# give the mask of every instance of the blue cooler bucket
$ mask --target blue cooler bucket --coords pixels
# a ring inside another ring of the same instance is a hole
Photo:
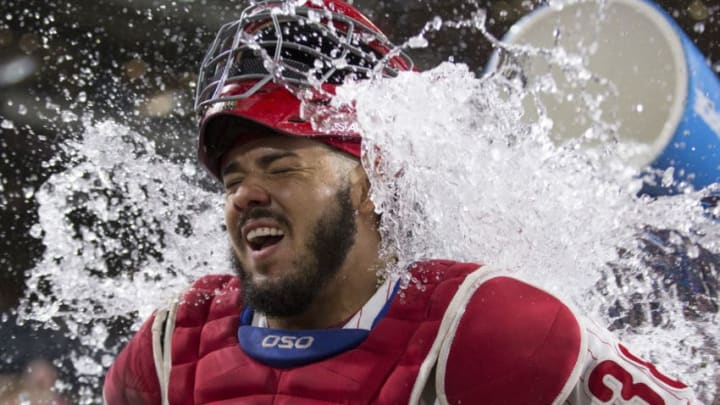
[[[540,98],[554,124],[551,136],[559,143],[582,135],[592,126],[591,113],[580,100],[583,95],[592,94],[599,95],[602,122],[618,124],[616,139],[622,144],[638,146],[622,156],[631,165],[640,171],[648,167],[664,171],[666,179],[671,173],[675,185],[664,184],[658,179],[647,182],[644,192],[655,195],[676,193],[681,189],[676,186],[684,182],[698,189],[720,181],[720,82],[698,50],[671,17],[654,4],[640,0],[571,1],[561,6],[546,6],[536,10],[514,25],[504,39],[505,43],[529,45],[539,48],[564,48],[568,54],[581,55],[589,71],[599,78],[607,79],[609,83],[601,84],[589,79],[586,86],[578,86],[578,82],[562,79],[566,74],[544,57],[522,55],[523,72],[530,82],[550,73],[557,84],[558,92]],[[531,120],[536,115],[534,106],[526,105],[526,112]],[[491,70],[499,62],[496,55],[490,62]]]

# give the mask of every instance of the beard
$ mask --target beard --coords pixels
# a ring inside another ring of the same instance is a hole
[[[304,250],[291,264],[294,271],[277,281],[260,285],[252,280],[252,276],[243,268],[242,264],[235,254],[231,254],[234,267],[241,281],[242,286],[243,304],[271,317],[289,317],[299,315],[307,310],[321,291],[340,271],[349,251],[354,243],[357,230],[355,219],[355,211],[350,198],[350,188],[347,184],[336,193],[335,204],[331,211],[322,215],[313,228]]]

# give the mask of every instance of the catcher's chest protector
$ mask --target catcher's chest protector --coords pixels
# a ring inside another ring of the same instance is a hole
[[[387,312],[358,346],[323,360],[286,368],[271,367],[248,356],[238,343],[240,289],[236,279],[228,276],[202,278],[184,298],[178,309],[172,334],[170,375],[167,394],[170,404],[393,404],[420,403],[429,393],[441,403],[461,404],[484,403],[493,404],[550,403],[567,394],[577,380],[577,363],[583,349],[580,328],[573,314],[559,301],[543,291],[508,277],[496,277],[475,265],[443,261],[417,264],[412,273],[418,281],[396,295]],[[519,387],[517,381],[528,382]]]

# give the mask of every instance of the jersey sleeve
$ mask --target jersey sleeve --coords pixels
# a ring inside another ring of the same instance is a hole
[[[141,328],[120,353],[106,375],[103,390],[104,403],[108,405],[143,404],[161,404],[160,386],[154,364],[152,327],[154,319],[154,314],[143,324]]]
[[[586,319],[583,323],[586,332],[588,344],[584,364],[580,365],[583,370],[580,378],[573,391],[565,403],[570,405],[601,404],[633,404],[637,403],[651,405],[700,404],[689,387],[684,383],[663,374],[651,363],[642,359],[634,354],[606,329]]]
[[[437,364],[437,393],[440,404],[476,403],[491,404],[556,404],[569,405],[612,404],[683,405],[699,404],[691,389],[681,382],[664,375],[652,364],[639,358],[619,342],[612,333],[580,316],[559,299],[541,289],[511,277],[489,275],[461,286],[457,294],[467,297],[451,304],[445,315],[457,317],[440,329],[446,336]]]

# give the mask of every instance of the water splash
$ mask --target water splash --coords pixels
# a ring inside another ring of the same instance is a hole
[[[620,122],[609,122],[603,112],[618,93],[615,84],[587,69],[587,55],[570,54],[560,47],[545,49],[501,43],[484,28],[484,14],[481,9],[466,20],[426,24],[423,32],[402,46],[412,47],[424,33],[444,27],[474,26],[500,51],[500,62],[492,74],[479,79],[463,65],[445,64],[423,74],[405,73],[393,80],[377,80],[345,87],[334,101],[336,106],[356,106],[357,123],[364,136],[364,164],[372,178],[372,197],[382,218],[385,253],[398,259],[395,275],[408,282],[414,282],[401,270],[416,260],[439,257],[480,262],[503,269],[546,288],[573,303],[584,313],[615,330],[642,355],[691,384],[702,401],[711,402],[719,385],[717,338],[720,332],[717,320],[720,271],[720,216],[710,211],[720,192],[720,183],[699,191],[676,180],[672,170],[640,176],[627,162],[644,153],[645,145],[617,143],[624,128]],[[578,97],[576,113],[590,126],[570,140],[556,137],[542,99],[549,96],[557,98]],[[549,66],[557,67],[568,86],[559,87],[550,74],[528,81],[522,68],[524,57],[542,57]],[[666,187],[673,186],[684,193],[655,199],[637,196],[644,183],[659,181]],[[598,2],[598,14],[603,17],[605,2]],[[579,48],[593,53],[593,44]]]
[[[582,312],[613,327],[643,355],[692,384],[703,398],[711,398],[717,367],[715,339],[719,332],[717,324],[717,283],[720,266],[720,223],[703,210],[700,200],[710,194],[710,189],[654,199],[637,196],[643,181],[624,163],[622,145],[608,144],[590,154],[573,142],[558,146],[551,140],[552,127],[540,121],[524,123],[523,98],[534,97],[519,82],[499,74],[477,79],[465,66],[447,63],[425,73],[404,73],[395,79],[361,83],[343,88],[336,102],[356,104],[358,122],[364,135],[364,163],[372,178],[372,197],[381,216],[386,253],[398,257],[400,269],[417,260],[437,257],[480,262],[506,270],[543,287],[574,303]]]
[[[78,341],[81,348],[69,354],[81,387],[81,402],[93,403],[104,371],[128,336],[128,329],[119,327],[118,322],[131,323],[129,330],[136,330],[152,311],[176,296],[195,279],[204,274],[230,271],[227,259],[226,239],[223,230],[219,195],[201,188],[195,165],[188,162],[175,163],[158,154],[153,143],[124,126],[108,121],[95,124],[85,121],[85,132],[79,140],[66,143],[63,147],[64,160],[70,162],[68,169],[50,177],[34,195],[39,204],[38,221],[31,230],[34,236],[41,238],[45,248],[42,258],[28,275],[26,296],[18,310],[22,322],[36,322],[66,331],[69,337]]]
[[[365,135],[365,165],[372,178],[372,197],[383,216],[384,249],[398,258],[401,266],[432,256],[477,261],[509,270],[558,294],[578,306],[581,311],[615,327],[636,350],[694,385],[705,399],[712,395],[712,380],[717,373],[714,337],[719,335],[717,319],[717,289],[708,288],[718,271],[718,226],[697,203],[709,190],[653,200],[636,197],[642,183],[620,158],[626,151],[610,142],[591,154],[580,152],[578,142],[558,147],[550,140],[553,124],[541,111],[535,121],[523,123],[523,99],[555,90],[549,79],[528,90],[518,77],[495,75],[480,80],[462,65],[444,64],[432,71],[350,86],[341,91],[338,100],[356,104],[357,123]],[[172,163],[157,153],[150,141],[115,122],[85,123],[83,138],[67,144],[64,151],[71,161],[68,169],[51,177],[34,195],[40,205],[39,220],[30,232],[42,239],[47,250],[28,278],[28,294],[20,310],[26,320],[53,324],[81,342],[84,349],[69,354],[83,386],[81,393],[86,404],[95,401],[103,371],[128,335],[114,324],[118,318],[130,318],[131,330],[154,309],[203,274],[228,270],[219,197],[199,185],[201,181],[193,163]],[[704,266],[707,278],[689,284],[702,287],[691,303],[683,289],[688,283],[663,273],[662,261],[686,258],[691,270]],[[555,50],[521,50],[545,54],[574,80],[586,82],[597,79],[581,65],[582,60]],[[444,28],[475,27],[484,32],[485,13],[478,11],[470,20],[457,22],[434,19],[404,46],[424,46],[424,33]],[[615,128],[593,115],[598,130],[587,139],[605,136]],[[598,113],[600,104],[596,98],[586,98],[589,113]]]

